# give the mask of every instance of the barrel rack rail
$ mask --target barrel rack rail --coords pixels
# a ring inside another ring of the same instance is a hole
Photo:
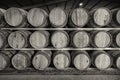
[[[47,31],[51,30],[49,31],[54,30],[52,31],[57,30],[66,30],[70,31],[79,30],[84,30],[88,31],[95,30],[107,30],[105,31],[114,30],[120,30],[120,28],[0,28],[0,30],[49,30]]]

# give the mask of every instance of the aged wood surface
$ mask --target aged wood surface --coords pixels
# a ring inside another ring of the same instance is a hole
[[[10,26],[19,27],[17,26],[21,27],[25,27],[26,23],[25,17],[26,19],[26,13],[28,13],[24,10],[19,8],[12,7],[8,9],[7,9],[4,15],[5,20]]]
[[[55,31],[52,35],[51,40],[51,44],[52,42],[53,47],[58,48],[62,48],[67,47],[67,46],[69,42],[69,36],[67,32],[63,31]]]
[[[84,70],[89,68],[91,64],[91,60],[87,52],[85,51],[76,51],[72,53],[72,62],[76,68],[80,70]]]
[[[92,55],[92,62],[95,67],[101,70],[104,70],[111,67],[113,62],[113,60],[109,54],[104,51],[94,51]]]
[[[74,31],[71,36],[73,37],[71,38],[73,46],[78,47],[76,48],[81,48],[88,47],[88,46],[90,42],[90,37],[88,33],[84,31]]]
[[[14,68],[18,70],[24,70],[30,66],[31,64],[31,57],[33,53],[33,51],[20,51],[12,57],[11,62]]]
[[[111,20],[111,13],[109,9],[105,8],[98,8],[94,13],[93,15],[94,23],[99,26],[105,26],[109,24]]]
[[[9,45],[13,48],[15,49],[19,49],[24,48],[28,46],[28,40],[27,39],[30,33],[29,31],[17,31],[13,32],[9,35],[8,40]]]
[[[49,19],[52,26],[55,27],[59,27],[57,28],[64,27],[65,27],[67,23],[68,19],[68,16],[65,11],[61,8],[59,7],[55,7],[57,8],[53,8],[50,13],[49,15]]]
[[[82,27],[86,25],[89,19],[89,16],[87,11],[83,8],[77,8],[73,10],[70,17],[72,24],[78,27]]]
[[[27,17],[28,21],[32,26],[37,27],[45,27],[46,26],[48,22],[47,23],[48,19],[48,14],[47,13],[44,9],[38,8],[33,8],[28,12]]]
[[[92,35],[93,40],[92,44],[95,48],[96,47],[102,48],[109,47],[112,41],[112,37],[110,33],[103,31],[99,31],[97,32],[93,32],[93,37]]]
[[[31,46],[35,48],[36,49],[38,49],[43,48],[48,46],[49,42],[49,32],[45,31],[35,31],[35,32],[31,34],[30,38],[30,42]]]
[[[40,70],[44,70],[49,67],[49,66],[51,62],[51,58],[52,52],[50,51],[38,51],[34,56],[32,60],[32,63],[35,69]]]
[[[69,66],[71,62],[71,60],[70,55],[68,51],[56,51],[53,55],[53,62],[54,66],[58,69],[63,70],[69,67]]]

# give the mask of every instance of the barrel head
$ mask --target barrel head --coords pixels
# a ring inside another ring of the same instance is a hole
[[[15,49],[20,49],[24,47],[25,47],[25,45],[27,41],[24,35],[22,34],[20,33],[22,32],[17,31],[16,32],[12,32],[9,36],[8,38],[8,42],[11,47]]]
[[[6,22],[11,26],[19,26],[24,20],[24,18],[21,11],[20,12],[19,8],[11,7],[13,8],[10,8],[6,11],[4,15],[5,19]]]
[[[36,27],[43,27],[43,25],[47,20],[47,16],[48,16],[46,11],[40,8],[34,8],[30,10],[27,15],[28,22],[33,26]]]
[[[74,34],[72,40],[73,38],[73,43],[75,47],[81,48],[86,47],[89,45],[90,39],[90,38],[87,32],[82,31],[78,31],[80,32],[77,32]]]
[[[50,13],[49,16],[50,23],[51,23],[53,27],[64,27],[67,23],[68,16],[67,15],[63,9],[59,8],[53,8]]]
[[[30,37],[30,42],[31,46],[35,48],[35,49],[39,49],[42,48],[47,47],[48,43],[49,36],[45,34],[43,34],[45,33],[40,31],[36,31],[33,33],[32,34]]]
[[[24,70],[28,67],[30,62],[28,58],[29,57],[21,53],[20,55],[20,53],[15,55],[12,57],[12,64],[15,69],[20,70]]]
[[[94,13],[93,15],[94,23],[99,26],[105,26],[109,24],[111,20],[111,14],[109,9],[105,8],[98,8]]]
[[[38,55],[35,55],[32,61],[32,63],[35,69],[39,70],[43,70],[47,68],[49,66],[49,62],[47,57],[45,55],[41,54],[36,54]]]
[[[105,47],[109,47],[111,43],[111,39],[112,39],[110,34],[106,32],[102,31],[98,32],[94,37],[94,42],[96,46],[97,47],[104,48]]]
[[[66,68],[68,68],[69,64],[70,66],[70,61],[68,56],[63,53],[61,53],[57,54],[56,56],[54,56],[53,60],[54,66],[58,69],[62,70]]]
[[[54,32],[51,38],[52,45],[56,48],[63,48],[67,46],[69,42],[69,37],[67,33],[63,31],[57,31],[55,32]]]
[[[86,25],[88,21],[89,16],[86,10],[82,8],[76,8],[78,9],[74,9],[71,15],[71,20],[74,25],[78,27],[82,27]]]

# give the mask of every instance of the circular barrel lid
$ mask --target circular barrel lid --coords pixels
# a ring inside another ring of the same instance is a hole
[[[76,8],[78,9],[74,9],[71,15],[71,20],[73,24],[79,27],[82,27],[86,25],[88,21],[89,16],[86,10],[82,8]]]
[[[111,41],[111,35],[108,33],[104,31],[102,31],[98,32],[97,34],[95,34],[94,38],[94,42],[96,46],[101,48],[108,47],[110,45]]]
[[[56,48],[63,48],[67,46],[69,42],[69,37],[67,33],[63,31],[55,31],[52,36],[51,39],[52,45]]]
[[[24,70],[28,67],[30,62],[28,56],[27,56],[23,53],[19,53],[15,55],[12,57],[12,64],[15,69],[20,70]]]
[[[43,32],[39,31],[36,31],[33,33],[32,34],[30,37],[30,42],[31,46],[37,49],[38,49],[42,48],[47,47],[49,36],[45,36],[47,35]]]
[[[67,23],[67,16],[64,10],[60,8],[55,8],[53,9],[52,9],[49,15],[49,19],[51,23],[54,27],[64,27]]]
[[[85,54],[83,53],[79,53],[81,54],[76,55],[74,59],[74,63],[73,61],[75,67],[80,70],[84,70],[88,68],[89,67],[91,62],[89,57]]]
[[[33,58],[32,63],[35,69],[42,70],[46,69],[49,65],[50,64],[49,61],[48,56],[47,58],[45,54],[44,56],[44,52],[43,54],[36,54]]]
[[[19,8],[12,7],[12,8],[7,9],[7,10],[4,15],[5,19],[6,22],[11,26],[18,26],[23,22],[24,18],[22,12]]]
[[[62,53],[60,53],[55,56],[54,55],[53,61],[54,65],[56,68],[61,70],[67,68],[70,64],[70,60],[68,56],[61,52]]]
[[[80,48],[87,47],[89,45],[90,39],[88,33],[83,31],[78,31],[80,32],[76,32],[73,36],[73,42],[74,46]]]
[[[14,31],[16,32],[12,32],[9,36],[8,38],[8,42],[11,47],[15,49],[19,49],[24,48],[24,47],[26,43],[26,39],[24,34],[23,34],[19,31]]]
[[[111,65],[111,57],[108,55],[103,53],[98,55],[97,55],[95,59],[95,65],[98,69],[103,70],[109,68]]]
[[[97,9],[94,13],[94,17],[93,15],[95,24],[97,24],[99,26],[105,26],[109,24],[111,20],[111,14],[109,9],[105,8],[101,8]]]
[[[27,15],[28,22],[33,26],[36,27],[42,27],[42,25],[46,22],[47,18],[47,16],[48,16],[46,11],[40,8],[34,8],[30,10]]]

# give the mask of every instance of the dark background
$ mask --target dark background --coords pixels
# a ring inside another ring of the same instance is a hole
[[[82,2],[84,3],[83,7],[90,9],[94,8],[96,5],[102,5],[98,7],[105,7],[103,6],[107,7],[106,6],[111,9],[115,8],[120,6],[120,0],[0,0],[0,8],[2,8],[6,9],[10,7],[21,7],[19,8],[29,9],[35,7],[44,7],[49,8],[50,5],[59,6],[59,4],[63,4],[62,5],[64,4],[64,8],[65,8],[71,5],[71,7],[68,7],[71,9],[77,7],[78,7],[79,3]]]

